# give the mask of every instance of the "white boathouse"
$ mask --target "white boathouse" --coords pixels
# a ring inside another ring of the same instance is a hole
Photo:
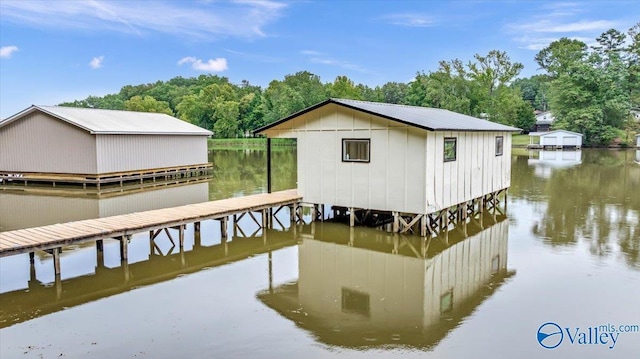
[[[441,109],[339,99],[330,99],[256,130],[255,133],[265,135],[269,138],[297,138],[298,191],[304,202],[316,204],[329,204],[349,212],[351,226],[373,211],[389,212],[393,217],[394,231],[405,232],[420,221],[420,234],[425,235],[432,226],[429,222],[448,221],[467,214],[467,209],[477,207],[482,210],[488,202],[493,207],[498,203],[498,194],[505,193],[510,184],[511,164],[511,135],[520,129]]]

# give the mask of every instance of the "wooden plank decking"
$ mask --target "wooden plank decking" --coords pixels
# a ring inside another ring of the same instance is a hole
[[[0,257],[29,252],[36,250],[46,250],[82,242],[129,236],[136,233],[183,225],[209,219],[223,219],[233,215],[257,211],[263,211],[271,208],[298,204],[302,198],[295,189],[265,194],[260,194],[168,208],[102,218],[86,220],[4,232],[0,232]]]

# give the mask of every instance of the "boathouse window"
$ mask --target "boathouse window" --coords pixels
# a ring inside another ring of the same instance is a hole
[[[370,139],[342,139],[342,162],[363,162],[367,163],[370,162]]]
[[[444,162],[456,161],[457,145],[457,138],[444,138]]]
[[[370,298],[369,294],[364,293],[356,291],[342,287],[342,311],[346,313],[359,314],[359,315],[370,316]]]
[[[449,312],[453,309],[453,293],[451,290],[440,296],[440,312],[441,314]]]
[[[495,155],[498,156],[502,156],[503,154],[503,136],[496,136],[495,143]]]

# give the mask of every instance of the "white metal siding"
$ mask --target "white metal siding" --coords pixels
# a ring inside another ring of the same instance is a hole
[[[426,194],[424,185],[426,131],[415,129],[408,126],[392,124],[388,121],[380,118],[334,105],[325,107],[307,113],[292,121],[296,126],[295,130],[277,133],[282,137],[297,137],[298,159],[298,190],[306,202],[331,204],[339,206],[418,213],[424,212]],[[370,163],[342,162],[342,139],[357,138],[370,139]]]
[[[329,204],[340,206],[414,213],[431,213],[509,187],[510,181],[511,132],[431,132],[384,119],[376,116],[334,105],[328,105],[309,112],[266,131],[269,137],[298,138],[298,190],[306,202]],[[371,163],[356,163],[342,162],[342,142],[343,138],[370,138]],[[444,163],[444,137],[457,137],[457,161]],[[503,156],[495,156],[495,136],[503,136]]]
[[[541,136],[540,144],[543,146],[556,146],[558,143],[557,137],[555,136]]]
[[[563,146],[577,146],[578,143],[577,136],[564,136],[563,139]]]
[[[72,173],[89,174],[96,173],[96,151],[95,138],[87,132],[76,127],[42,113],[36,112],[10,124],[0,128],[0,171],[66,173]]]
[[[427,137],[426,176],[426,214],[477,198],[483,195],[509,187],[510,181],[511,133],[507,132],[430,132]],[[444,162],[444,137],[453,137],[457,139],[457,155],[455,161]],[[503,136],[503,152],[502,156],[496,156],[495,140],[497,136]]]
[[[104,173],[168,167],[207,163],[207,136],[167,135],[97,135],[97,153],[98,173]]]

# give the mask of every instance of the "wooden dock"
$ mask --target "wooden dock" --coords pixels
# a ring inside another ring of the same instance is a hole
[[[121,187],[129,183],[138,183],[142,184],[146,181],[156,182],[157,181],[169,181],[189,178],[201,176],[210,176],[214,166],[210,163],[193,165],[169,167],[97,174],[44,173],[22,172],[12,172],[0,171],[0,189],[7,188],[12,188],[17,186],[40,185],[46,184],[55,187],[57,185],[76,186],[80,185],[86,189],[88,184],[99,190],[106,185],[118,185]]]
[[[0,232],[0,257],[24,253],[30,253],[32,261],[34,251],[39,250],[50,252],[53,256],[56,276],[60,274],[60,256],[61,248],[73,244],[95,241],[98,249],[102,251],[102,239],[117,238],[120,243],[120,254],[123,261],[127,260],[127,246],[133,234],[148,231],[150,239],[154,239],[163,230],[170,236],[168,229],[173,228],[179,230],[179,241],[181,248],[184,241],[184,230],[186,225],[193,223],[196,231],[200,230],[200,222],[211,219],[220,221],[222,237],[226,237],[229,217],[233,217],[235,226],[238,220],[248,214],[260,228],[268,228],[274,215],[284,207],[291,207],[292,218],[298,211],[298,206],[302,198],[295,189],[264,194],[260,194],[201,203],[95,219],[86,220],[4,232]],[[261,212],[261,221],[257,219],[253,212]]]

